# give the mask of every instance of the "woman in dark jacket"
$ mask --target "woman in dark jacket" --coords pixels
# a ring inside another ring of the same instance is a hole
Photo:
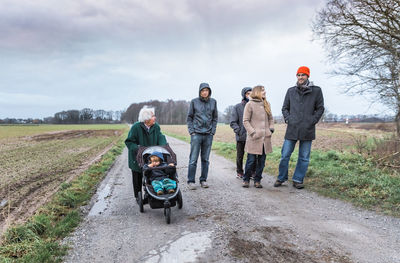
[[[136,160],[136,156],[139,146],[146,146],[165,145],[167,144],[165,136],[161,133],[160,126],[156,122],[156,117],[154,113],[154,108],[150,108],[145,105],[140,111],[138,121],[133,124],[131,128],[125,143],[128,149],[129,168],[132,170],[133,184],[135,198],[139,197],[138,196],[138,192],[141,191],[142,181],[142,171],[138,164]]]

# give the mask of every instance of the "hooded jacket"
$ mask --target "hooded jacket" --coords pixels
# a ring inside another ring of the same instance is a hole
[[[320,119],[324,111],[324,101],[322,91],[320,87],[314,85],[313,82],[309,82],[307,86],[302,90],[297,86],[289,88],[285,97],[282,109],[282,113],[287,124],[285,139],[292,140],[315,140],[315,126]]]
[[[209,134],[214,135],[216,131],[217,121],[218,123],[218,118],[217,103],[215,99],[211,98],[211,89],[207,83],[202,83],[199,88],[199,97],[192,99],[190,105],[188,113],[187,118],[188,131],[190,135],[197,133],[200,134]],[[200,91],[205,88],[209,88],[209,96],[205,99],[200,96]]]
[[[242,99],[241,103],[236,104],[233,109],[232,112],[230,120],[230,126],[233,130],[235,133],[236,137],[236,141],[246,141],[246,137],[247,133],[246,130],[243,125],[243,114],[245,106],[247,103],[246,97],[245,95],[247,92],[252,90],[252,88],[248,87],[246,87],[241,90]]]

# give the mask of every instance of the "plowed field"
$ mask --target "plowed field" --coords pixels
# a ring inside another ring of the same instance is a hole
[[[63,182],[67,182],[83,171],[109,149],[122,134],[126,126],[111,126],[106,129],[96,129],[100,126],[81,126],[81,130],[76,130],[77,126],[73,126],[75,130],[65,130],[65,126],[58,126],[64,130],[54,131],[57,126],[47,126],[51,132],[43,132],[42,126],[37,126],[37,132],[33,128],[28,132],[29,136],[18,136],[19,132],[24,127],[18,126],[12,126],[0,127],[3,137],[0,141],[0,234],[12,223],[24,221],[26,217],[30,216],[54,194]],[[10,136],[14,131],[15,137]]]

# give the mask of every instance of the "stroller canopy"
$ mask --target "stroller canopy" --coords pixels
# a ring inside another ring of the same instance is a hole
[[[137,158],[138,163],[140,167],[144,167],[143,166],[147,161],[147,157],[149,157],[153,152],[157,151],[162,153],[164,157],[164,160],[168,163],[172,162],[176,164],[177,163],[176,156],[176,155],[169,146],[168,143],[167,145],[161,146],[157,146],[141,147],[138,149]]]

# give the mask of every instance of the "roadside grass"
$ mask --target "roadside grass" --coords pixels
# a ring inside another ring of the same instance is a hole
[[[75,124],[68,125],[46,124],[41,124],[39,125],[0,125],[0,139],[34,135],[43,133],[48,132],[60,131],[69,130],[106,130],[113,129],[118,130],[123,129],[128,125],[124,124],[81,124],[73,125]]]
[[[62,184],[59,191],[55,194],[50,202],[38,210],[35,215],[28,220],[25,224],[15,226],[8,229],[3,236],[0,248],[0,262],[61,262],[64,255],[66,254],[68,247],[60,244],[60,240],[65,237],[77,227],[81,220],[81,217],[79,208],[87,203],[96,189],[97,184],[101,181],[115,160],[122,153],[124,146],[124,140],[127,135],[127,130],[118,140],[116,144],[105,154],[102,157],[100,161],[90,166],[87,170],[70,182]]]
[[[311,151],[311,158],[308,171],[305,180],[306,188],[322,195],[347,201],[352,203],[357,206],[376,211],[385,214],[400,217],[400,175],[398,171],[379,168],[374,162],[373,156],[368,158],[360,154],[355,153],[332,150],[325,151],[317,149]],[[232,161],[236,160],[236,143],[220,142],[214,140],[212,148],[216,153]],[[266,164],[264,171],[271,175],[277,176],[281,152],[281,147],[273,147],[273,152],[267,155]],[[298,156],[296,148],[291,157],[289,175],[293,174]],[[165,134],[190,143],[190,136],[176,135],[170,132],[166,132]],[[368,147],[372,147],[371,141],[368,141]]]
[[[360,207],[373,210],[385,214],[400,217],[400,175],[397,171],[393,170],[382,169],[377,166],[372,158],[367,158],[360,154],[346,152],[313,150],[311,154],[310,162],[305,181],[307,188],[322,195],[343,200],[348,201]],[[275,147],[272,153],[267,155],[266,168],[266,172],[277,176],[281,152],[281,148]],[[293,174],[298,156],[296,149],[293,153],[290,162],[289,176]]]

